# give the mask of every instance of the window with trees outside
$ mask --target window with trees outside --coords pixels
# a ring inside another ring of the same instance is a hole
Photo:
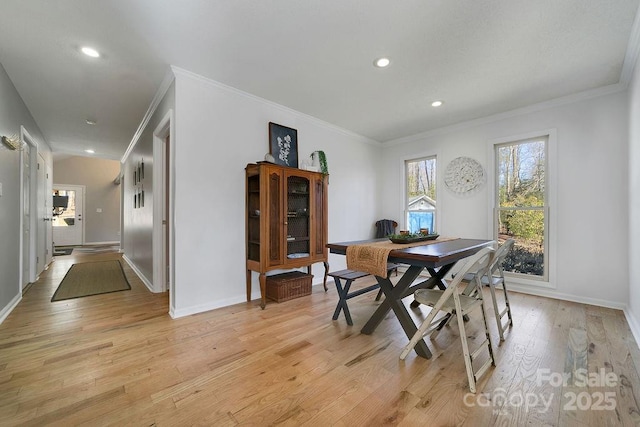
[[[516,242],[513,249],[505,260],[504,271],[537,279],[547,280],[548,272],[547,199],[546,175],[548,136],[538,138],[495,145],[496,167],[496,202],[494,222],[495,237],[500,244],[510,238],[514,238]]]
[[[427,228],[431,234],[435,232],[436,218],[436,158],[434,156],[405,161],[405,168],[406,188],[407,190],[405,206],[406,222],[406,229],[411,233],[418,233],[421,228]]]

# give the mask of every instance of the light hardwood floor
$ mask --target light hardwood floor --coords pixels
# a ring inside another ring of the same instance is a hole
[[[638,402],[640,353],[621,311],[518,294],[510,293],[515,324],[506,334],[506,341],[498,345],[496,324],[489,318],[497,365],[480,383],[477,395],[469,395],[457,326],[454,321],[432,341],[426,340],[435,357],[427,361],[411,353],[405,362],[398,357],[407,340],[393,314],[389,315],[371,337],[358,332],[376,306],[375,291],[349,301],[355,326],[348,327],[342,315],[336,322],[331,320],[337,299],[335,287],[325,293],[320,285],[310,296],[279,304],[270,302],[263,312],[255,301],[174,320],[168,314],[168,295],[151,294],[123,261],[133,290],[52,303],[50,299],[71,263],[119,258],[117,253],[59,256],[0,327],[0,425],[204,425],[413,426],[562,425],[623,426],[640,424]],[[587,372],[592,384],[582,387],[571,380],[562,385],[560,373]],[[472,318],[468,330],[472,342],[482,338]],[[595,375],[608,373],[612,382],[603,385]],[[411,311],[417,319],[426,317],[426,307]],[[212,273],[210,287],[215,294],[217,278]],[[355,283],[363,287],[373,279],[361,279]]]

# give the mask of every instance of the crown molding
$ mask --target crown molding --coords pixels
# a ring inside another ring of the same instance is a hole
[[[166,74],[148,108],[141,122],[133,136],[131,141],[121,159],[119,160],[124,164],[127,158],[137,143],[144,130],[148,124],[160,103],[164,97],[175,78],[175,77],[171,67]]]
[[[620,77],[620,83],[626,87],[630,84],[640,51],[640,13],[636,12],[629,39]]]
[[[610,85],[601,87],[558,98],[504,112],[459,123],[439,128],[413,135],[388,141],[383,143],[384,147],[390,147],[422,140],[435,136],[442,135],[491,123],[517,116],[524,115],[586,100],[624,91],[628,87],[620,83]]]
[[[360,142],[378,147],[382,147],[381,142],[334,125],[330,123],[309,115],[274,102],[246,92],[220,82],[208,78],[176,66],[170,66],[175,75],[193,79],[203,83],[236,95],[258,102],[313,123],[317,125],[331,130],[351,138],[357,138]]]

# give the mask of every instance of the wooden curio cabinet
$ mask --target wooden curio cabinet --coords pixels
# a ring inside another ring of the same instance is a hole
[[[264,310],[266,302],[266,272],[277,269],[289,269],[305,267],[310,274],[312,264],[320,262],[324,264],[324,281],[325,291],[328,267],[327,232],[327,177],[320,173],[261,162],[246,166],[246,282],[247,302],[251,299],[252,271],[259,272],[259,279],[261,295],[261,306]]]

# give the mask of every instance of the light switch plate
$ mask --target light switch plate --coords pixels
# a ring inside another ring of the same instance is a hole
[[[96,211],[98,213],[102,213],[102,209],[101,208],[97,208]]]
[[[0,198],[2,195],[2,183],[0,183]]]

